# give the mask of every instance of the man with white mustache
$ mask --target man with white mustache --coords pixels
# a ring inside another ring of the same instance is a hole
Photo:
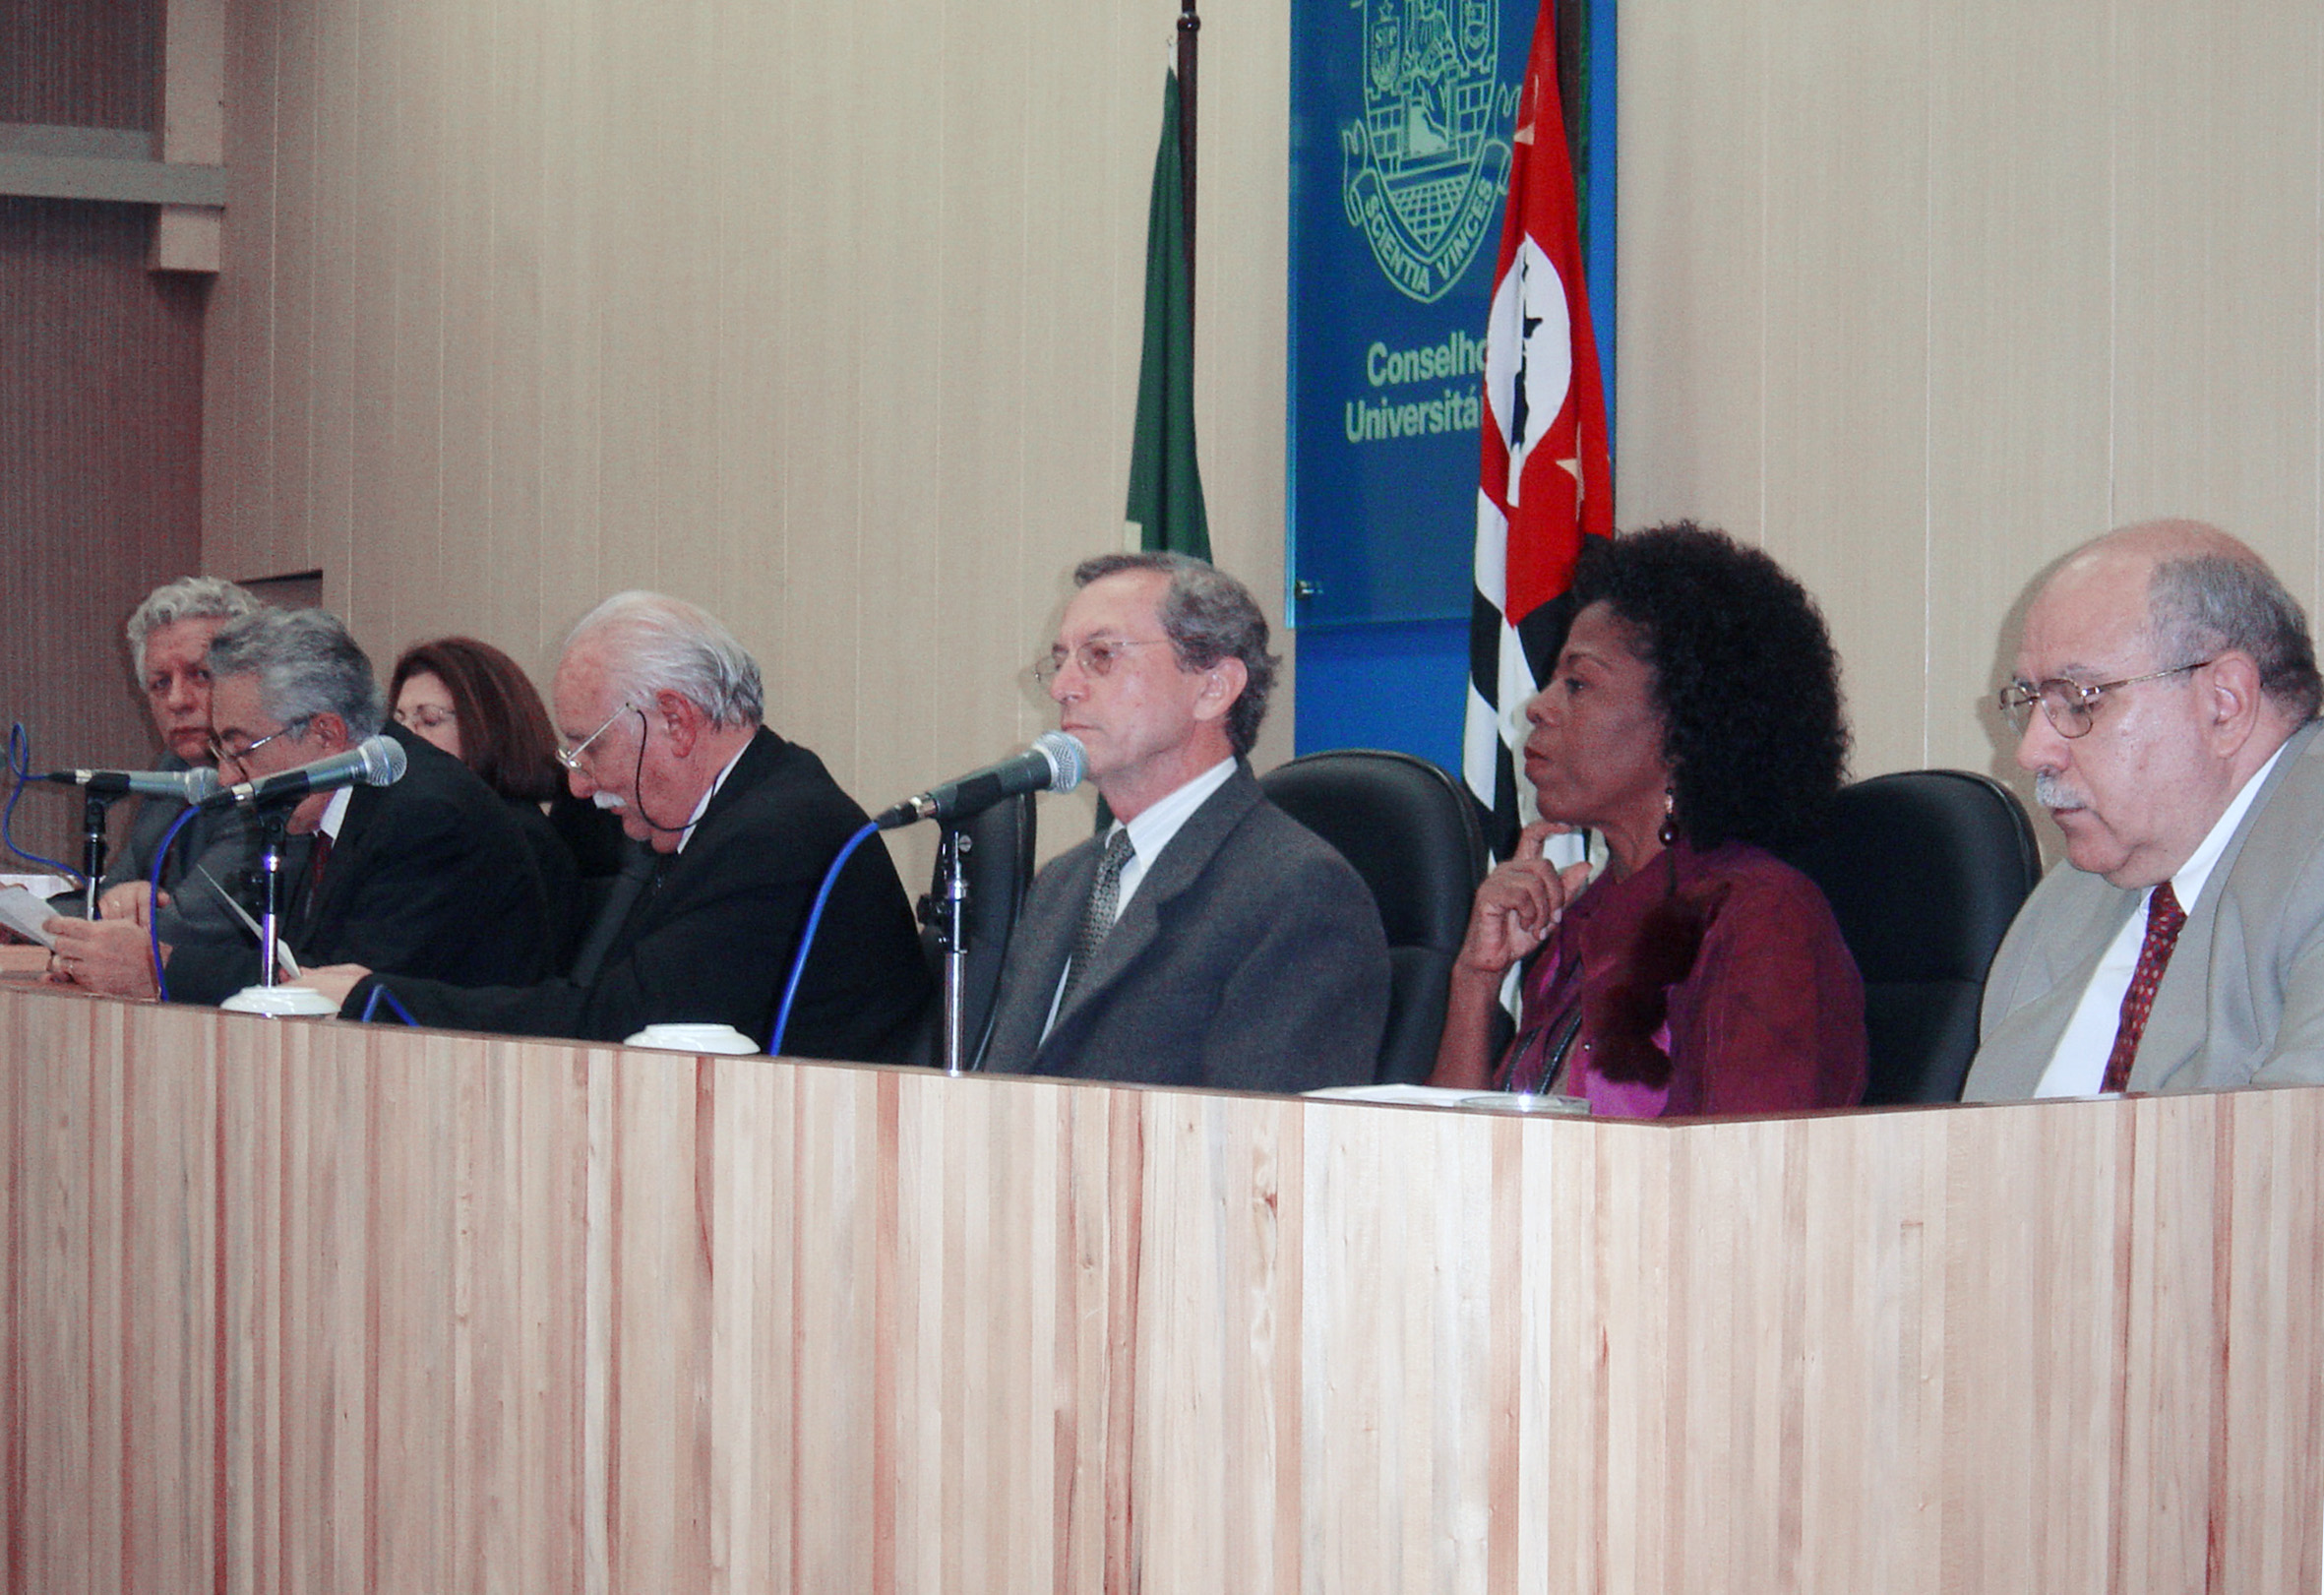
[[[2071,555],[2045,583],[2026,616],[2012,681],[1998,696],[2019,734],[2017,757],[2066,842],[2067,864],[2051,871],[2018,914],[1987,979],[1981,1047],[1963,1096],[1972,1101],[2324,1081],[2324,741],[2315,734],[2321,684],[2305,616],[2253,551],[2215,527],[2188,521],[2154,521],[2111,532]]]

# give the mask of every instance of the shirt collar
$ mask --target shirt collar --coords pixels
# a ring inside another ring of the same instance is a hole
[[[1232,755],[1141,811],[1133,820],[1116,823],[1116,828],[1128,828],[1137,860],[1150,863],[1163,850],[1196,810],[1226,783],[1237,767],[1237,761]]]
[[[697,805],[678,840],[674,852],[683,852],[713,799],[736,765],[755,740],[755,736],[743,743],[721,768]]]
[[[317,828],[319,832],[329,837],[336,844],[343,825],[353,794],[353,786],[342,786],[333,793]]]
[[[2284,750],[2281,746],[2241,786],[2201,843],[2171,879],[2172,890],[2183,911],[2191,913],[2203,889],[2238,825],[2250,808],[2264,780],[2282,757]]]

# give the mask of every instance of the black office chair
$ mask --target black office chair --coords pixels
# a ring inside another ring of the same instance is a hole
[[[1794,853],[1793,861],[1822,888],[1865,981],[1870,1059],[1865,1104],[1957,1102],[1979,1040],[1979,1012],[1986,972],[2015,913],[2040,877],[2040,861],[2033,829],[2022,807],[2007,789],[1982,773],[1923,769],[1871,777],[1842,789],[1828,833]]]
[[[1260,777],[1269,799],[1344,855],[1368,885],[1379,909],[1390,951],[1392,977],[1390,1009],[1376,1079],[1382,1084],[1424,1080],[1432,1068],[1442,1027],[1452,963],[1462,942],[1474,894],[1488,868],[1487,849],[1473,801],[1457,781],[1434,764],[1399,753],[1339,749],[1297,758]]]
[[[1009,941],[1033,875],[1036,834],[1034,793],[1013,796],[973,816],[963,823],[970,845],[967,857],[969,926],[963,1001],[963,1059],[969,1069],[979,1068],[990,1031],[994,1003]],[[938,983],[938,994],[924,1024],[924,1040],[917,1055],[940,1068],[942,989],[944,958],[927,924],[928,898],[921,899],[922,948]],[[931,895],[942,888],[941,860],[931,885]]]

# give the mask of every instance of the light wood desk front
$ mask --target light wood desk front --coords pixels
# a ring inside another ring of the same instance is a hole
[[[1559,1121],[640,1052],[174,1011],[0,988],[0,1495],[5,1591],[2314,1591],[2324,1410],[2319,1256],[2324,1091],[1898,1112],[1688,1127]]]

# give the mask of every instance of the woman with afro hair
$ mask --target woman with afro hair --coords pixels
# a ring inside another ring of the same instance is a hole
[[[1717,531],[1682,522],[1587,544],[1574,578],[1574,618],[1550,682],[1528,703],[1524,767],[1544,817],[1479,890],[1455,972],[1433,1084],[1576,1095],[1606,1116],[1738,1115],[1851,1105],[1864,1094],[1866,1051],[1862,981],[1818,888],[1774,854],[1817,829],[1842,779],[1848,748],[1835,654],[1814,601],[1774,560]],[[1560,871],[1542,856],[1548,834],[1585,828],[1604,836],[1608,860],[1594,882],[1583,864]],[[1525,960],[1518,1035],[1500,1059],[1490,1056],[1494,1012],[1506,970]]]

